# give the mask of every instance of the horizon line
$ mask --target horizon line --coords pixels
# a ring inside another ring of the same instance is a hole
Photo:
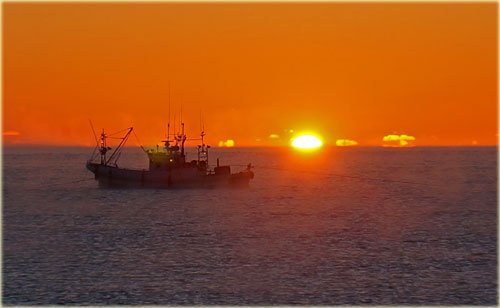
[[[333,144],[331,145],[324,145],[323,148],[414,148],[447,147],[498,147],[498,144],[483,144],[485,145],[477,144],[462,144],[440,145],[420,145],[402,146],[380,145],[365,145],[343,146],[338,146]],[[40,144],[32,143],[8,144],[2,143],[2,148],[7,147],[48,147],[59,148],[63,147],[74,148],[92,148],[96,147],[95,145],[61,144]],[[243,148],[289,148],[292,146],[286,145],[236,145],[238,146],[227,147],[211,146],[211,149],[220,149]],[[132,145],[124,145],[124,147],[129,148],[140,148],[140,146]],[[144,145],[145,148],[152,148],[156,147],[156,145]],[[192,146],[184,146],[187,148],[195,148],[198,146],[194,145]]]

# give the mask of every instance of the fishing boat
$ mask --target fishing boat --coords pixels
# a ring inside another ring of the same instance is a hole
[[[216,166],[212,169],[209,164],[209,152],[210,146],[204,143],[205,132],[201,131],[201,138],[191,140],[201,140],[201,144],[197,145],[197,159],[187,161],[184,145],[188,139],[184,131],[184,123],[181,123],[182,131],[171,136],[169,132],[170,124],[168,124],[167,138],[162,141],[164,145],[162,150],[158,145],[155,149],[146,149],[141,145],[142,149],[149,159],[149,169],[134,169],[120,168],[117,163],[124,145],[132,132],[133,126],[127,129],[118,146],[108,155],[112,148],[107,145],[107,135],[103,130],[98,141],[94,133],[96,141],[96,147],[93,154],[86,164],[87,169],[93,173],[100,186],[109,187],[141,187],[164,188],[212,188],[224,186],[247,186],[254,175],[251,164],[247,165],[246,169],[232,174],[230,165],[219,165],[218,157]]]

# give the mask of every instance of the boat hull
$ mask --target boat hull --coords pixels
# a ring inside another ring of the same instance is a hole
[[[195,168],[190,167],[155,170],[148,170],[126,169],[89,162],[86,166],[93,174],[101,187],[139,187],[162,188],[211,188],[223,186],[229,186],[233,187],[248,186],[249,182],[254,176],[253,172],[249,170],[232,174],[207,174]]]

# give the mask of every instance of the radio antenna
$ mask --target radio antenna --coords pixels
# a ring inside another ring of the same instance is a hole
[[[174,130],[173,134],[175,137],[176,131],[176,114],[174,110],[173,123],[173,130]]]
[[[171,110],[170,93],[170,80],[168,83],[168,119],[167,130],[167,134],[166,138],[168,141],[169,137],[170,122],[171,114]]]
[[[180,119],[181,125],[183,121],[182,120],[182,111],[183,103],[182,96],[180,96]]]
[[[200,111],[200,129],[203,133],[204,129],[204,123],[203,114],[201,110]]]

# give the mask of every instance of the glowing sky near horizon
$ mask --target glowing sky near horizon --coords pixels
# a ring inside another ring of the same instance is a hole
[[[168,120],[170,83],[171,119],[179,120],[181,107],[188,137],[197,138],[204,124],[207,144],[241,146],[288,145],[295,132],[309,130],[322,135],[325,145],[335,145],[337,140],[348,140],[340,144],[384,145],[384,135],[414,136],[417,140],[387,141],[420,145],[492,145],[497,143],[497,3],[130,3],[9,3],[3,5],[3,49],[4,61],[3,144],[38,144],[93,145],[94,141],[88,120],[92,120],[96,128],[116,131],[133,125],[143,144],[155,145],[164,137]]]

